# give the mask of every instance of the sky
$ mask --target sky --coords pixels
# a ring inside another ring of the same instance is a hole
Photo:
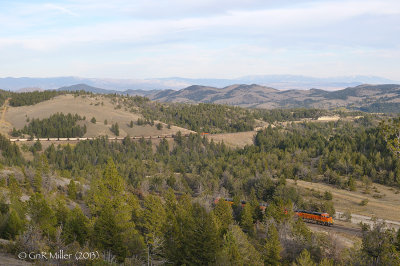
[[[197,78],[233,78],[249,75],[288,74],[321,77],[360,75],[374,75],[400,81],[400,0],[340,0],[328,1],[278,0],[152,0],[141,1],[131,0],[83,0],[39,1],[0,0],[0,77],[41,77],[72,76],[106,78],[141,78],[178,77]]]

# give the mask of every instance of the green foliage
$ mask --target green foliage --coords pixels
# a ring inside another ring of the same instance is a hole
[[[75,207],[74,209],[69,212],[63,229],[63,237],[67,245],[68,244],[72,243],[76,241],[82,246],[88,241],[89,231],[89,219],[84,215],[82,211],[79,207]]]
[[[4,136],[0,134],[0,150],[3,157],[1,160],[4,164],[9,165],[22,165],[25,161],[21,153],[19,148],[15,143],[11,143],[9,139]]]
[[[364,199],[360,202],[360,206],[366,206],[369,202],[369,200],[368,199]]]
[[[231,225],[228,232],[224,237],[224,241],[221,252],[218,259],[217,264],[220,265],[264,265],[260,253],[256,249],[251,243],[247,235],[243,232],[239,226],[235,225]],[[272,265],[271,263],[266,265]]]
[[[68,197],[73,200],[76,200],[77,194],[77,188],[75,182],[72,180],[70,180],[70,182],[68,186]]]
[[[163,125],[160,123],[157,123],[156,127],[159,131],[160,130],[163,128]]]
[[[293,265],[300,266],[314,266],[317,264],[311,259],[310,254],[305,248],[301,253],[299,257],[296,259],[296,263]]]
[[[48,90],[44,91],[40,91],[42,92],[36,91],[32,92],[16,93],[12,93],[9,103],[12,106],[22,106],[31,105],[51,99],[59,95],[65,94],[67,92],[57,91]]]
[[[42,150],[42,145],[40,141],[36,141],[30,148],[29,150],[34,154],[37,152]]]
[[[95,117],[92,117],[91,121],[90,119],[91,123],[96,124],[96,120],[97,121]]]
[[[333,198],[333,196],[331,192],[329,191],[325,191],[324,195],[324,199],[327,200],[332,200]]]
[[[216,221],[221,235],[223,235],[227,232],[230,225],[233,224],[233,218],[232,209],[229,203],[221,199],[222,200],[219,200],[215,207],[213,211],[216,218]]]
[[[240,226],[241,224],[242,229],[250,235],[254,235],[254,226],[253,213],[253,209],[251,205],[250,204],[246,204],[242,210],[241,215]]]
[[[80,126],[76,124],[79,121],[84,119],[76,114],[75,115],[69,114],[65,115],[62,113],[56,113],[47,118],[41,120],[39,119],[32,119],[27,126],[24,127],[21,131],[22,133],[27,134],[31,136],[42,137],[82,137],[86,132],[86,126]]]
[[[35,190],[37,192],[41,192],[42,190],[42,184],[43,186],[42,182],[43,178],[42,177],[42,173],[40,169],[38,167],[35,172],[35,173],[32,186]]]
[[[143,204],[143,208],[141,212],[141,220],[139,226],[143,232],[144,237],[146,242],[150,245],[154,244],[156,238],[162,238],[162,229],[164,225],[166,217],[166,214],[160,198],[152,195],[149,195],[144,199]]]
[[[397,175],[400,170],[400,161],[389,149],[385,142],[383,126],[376,126],[371,123],[365,125],[361,120],[351,123],[338,120],[338,122],[322,123],[306,123],[290,125],[284,128],[276,127],[270,127],[258,133],[255,138],[255,145],[263,152],[270,154],[278,154],[280,158],[288,163],[283,168],[281,163],[275,168],[276,163],[269,165],[272,169],[276,169],[288,178],[296,178],[308,180],[313,176],[312,169],[316,166],[320,173],[324,173],[324,181],[342,188],[356,189],[355,180],[360,179],[364,176],[369,176],[373,181],[393,186],[400,185],[400,180]],[[309,163],[314,159],[318,159],[318,165]]]
[[[12,131],[11,132],[11,136],[14,137],[20,137],[21,136],[21,132],[14,127]]]
[[[375,224],[372,230],[363,232],[362,245],[362,252],[366,257],[367,263],[371,263],[374,265],[400,265],[400,255],[398,251],[396,251],[396,242],[395,231],[390,229],[384,230],[384,224],[378,223],[380,224]]]
[[[387,121],[383,121],[380,125],[382,129],[385,140],[387,143],[388,148],[391,152],[397,156],[400,156],[400,118],[396,118],[398,119],[393,119],[388,121],[388,123],[385,122]]]
[[[135,224],[132,218],[132,214],[135,210],[133,209],[135,205],[135,199],[132,195],[125,193],[125,182],[119,174],[112,159],[107,159],[107,164],[102,176],[97,182],[93,182],[89,194],[87,201],[95,220],[93,229],[92,242],[98,247],[105,251],[109,250],[121,261],[130,254],[130,248],[137,238],[137,233],[135,229]]]
[[[110,129],[112,133],[113,132],[116,136],[119,136],[119,127],[118,123],[115,123],[114,125],[113,123]]]
[[[23,210],[20,200],[14,198],[10,204],[6,203],[4,196],[0,200],[0,237],[4,239],[14,240],[18,234],[22,232],[25,226],[24,208]]]
[[[28,212],[31,218],[31,223],[41,228],[45,234],[48,234],[52,236],[55,234],[55,226],[57,221],[56,216],[54,211],[48,203],[47,201],[41,193],[36,193],[32,195],[28,203]]]
[[[250,111],[242,108],[223,105],[209,104],[201,103],[197,105],[177,104],[167,104],[169,105],[154,102],[144,101],[141,103],[135,102],[131,100],[130,106],[136,105],[140,106],[142,114],[146,120],[138,120],[138,125],[143,124],[144,121],[160,120],[168,124],[172,123],[176,125],[190,129],[199,132],[217,133],[218,132],[235,132],[248,131],[252,130],[255,124],[255,121]]]
[[[214,262],[216,258],[216,254],[218,250],[219,242],[217,227],[214,221],[213,216],[206,212],[204,208],[197,204],[193,204],[192,215],[192,224],[190,224],[190,228],[187,233],[183,238],[187,257],[183,259],[185,264],[193,264],[197,265],[202,264],[210,264]]]
[[[279,239],[278,232],[275,225],[271,223],[272,224],[269,224],[267,233],[266,242],[264,246],[264,261],[266,265],[280,265],[281,257],[280,252],[281,254],[282,248]]]

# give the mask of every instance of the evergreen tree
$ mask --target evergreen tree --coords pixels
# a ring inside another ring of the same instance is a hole
[[[143,231],[145,238],[146,242],[150,245],[154,244],[155,238],[162,238],[162,229],[164,225],[166,217],[164,206],[163,206],[159,197],[150,195],[144,199],[143,205],[143,209],[141,215],[142,215],[140,225]]]
[[[192,214],[193,220],[192,228],[188,228],[188,232],[184,235],[184,245],[186,245],[188,254],[186,258],[184,258],[184,263],[192,265],[196,265],[205,264],[205,265],[214,263],[216,258],[216,254],[218,250],[219,243],[217,227],[214,221],[214,217],[206,212],[204,208],[199,205],[195,203],[193,206]]]
[[[251,205],[250,204],[246,204],[242,210],[240,224],[244,231],[246,232],[251,236],[255,235],[254,234],[254,226],[253,213],[253,209]]]
[[[44,233],[53,236],[56,230],[55,227],[57,221],[55,213],[44,197],[41,193],[36,193],[32,195],[28,203],[28,212],[31,219],[31,223],[35,224],[35,225],[39,226]]]
[[[82,247],[88,240],[89,232],[89,219],[84,215],[82,211],[79,207],[75,207],[72,211],[69,212],[63,230],[63,237],[67,243],[65,244],[69,244],[76,240]]]
[[[42,179],[43,181],[42,175],[41,168],[37,168],[35,171],[35,173],[33,181],[33,188],[34,188],[36,192],[41,192],[42,190]]]
[[[229,226],[234,223],[233,222],[232,209],[229,203],[222,199],[220,199],[216,205],[213,211],[216,218],[217,224],[222,237],[228,230]]]
[[[224,242],[221,253],[219,254],[217,264],[220,265],[264,265],[260,254],[251,243],[246,234],[242,231],[240,227],[236,225],[232,225],[227,233],[224,237]]]
[[[282,248],[279,239],[278,232],[274,224],[270,223],[268,227],[266,242],[264,246],[264,260],[267,266],[268,265],[280,265],[281,257],[280,252],[281,254]]]
[[[316,266],[316,263],[312,260],[309,252],[305,249],[303,249],[303,250],[296,260],[296,263],[293,265],[302,266]]]
[[[72,180],[70,180],[70,182],[68,186],[68,197],[73,200],[76,200],[77,192],[77,188],[75,182]]]

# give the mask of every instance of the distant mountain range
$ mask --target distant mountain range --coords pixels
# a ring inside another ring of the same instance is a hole
[[[395,84],[375,85],[361,85],[340,90],[334,91],[328,91],[316,89],[304,90],[289,90],[283,91],[268,87],[252,84],[254,85],[233,85],[222,88],[209,87],[203,86],[193,86],[177,91],[167,90],[148,95],[150,99],[164,102],[207,103],[213,103],[224,104],[255,108],[291,108],[295,107],[332,108],[343,107],[373,112],[400,112],[400,85]]]
[[[118,94],[146,96],[154,94],[156,94],[163,90],[133,90],[131,89],[123,91],[111,90],[103,89],[87,85],[88,84],[77,84],[75,85],[67,86],[56,89],[59,91],[79,91],[83,90],[83,91],[95,93],[100,94],[112,94],[116,93]]]
[[[0,78],[0,89],[15,91],[26,88],[53,89],[70,86],[77,84],[85,84],[90,86],[107,90],[125,91],[128,90],[164,90],[168,89],[177,90],[185,88],[194,85],[198,85],[216,87],[225,87],[234,84],[259,84],[263,86],[272,87],[280,90],[299,89],[309,89],[314,88],[326,90],[335,90],[365,84],[387,84],[396,82],[385,78],[373,76],[352,76],[325,78],[319,78],[296,75],[258,75],[254,76],[246,76],[234,79],[194,79],[177,77],[148,79],[106,79],[92,78],[70,77],[38,78],[30,78],[26,77],[18,78],[9,77],[5,78]]]
[[[59,90],[67,90],[71,91],[82,90],[95,93],[114,93],[145,96],[153,100],[164,102],[199,103],[212,103],[234,105],[243,107],[272,109],[270,108],[294,108],[298,107],[313,108],[334,108],[343,107],[370,112],[389,112],[400,113],[400,85],[395,84],[371,85],[366,84],[335,91],[327,91],[318,89],[302,90],[287,90],[283,91],[268,87],[255,84],[249,85],[240,84],[227,86],[222,88],[195,85],[179,90],[154,90],[150,91],[140,90],[130,90],[122,91],[106,90],[93,87],[83,84],[79,84],[73,86],[60,88]]]

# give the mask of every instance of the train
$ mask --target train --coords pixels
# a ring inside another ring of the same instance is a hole
[[[97,138],[91,137],[83,137],[57,138],[53,138],[49,137],[51,138],[10,138],[9,140],[12,142],[29,142],[38,141],[42,142],[49,141],[76,141],[89,140],[93,140]],[[177,135],[171,134],[163,134],[165,135],[147,136],[134,136],[129,138],[134,139],[142,139],[140,138],[149,139],[162,139],[173,138]],[[123,137],[108,137],[108,140],[121,140],[126,139]],[[182,137],[189,137],[190,134],[182,134]]]
[[[332,226],[334,222],[333,218],[327,213],[315,212],[303,210],[296,210],[295,213],[298,217],[303,219],[304,221],[314,223],[323,225],[328,226]]]
[[[315,212],[303,210],[295,210],[294,212],[297,217],[302,219],[306,222],[314,223],[327,226],[332,226],[334,223],[333,217],[332,217],[327,213]],[[227,202],[232,206],[234,202],[232,198],[225,198],[217,197],[214,201],[215,206],[221,199]],[[266,203],[259,203],[260,209],[264,212],[268,206],[268,204]],[[247,202],[242,200],[241,204],[243,208]],[[288,212],[286,208],[285,207],[284,213],[288,215]]]

